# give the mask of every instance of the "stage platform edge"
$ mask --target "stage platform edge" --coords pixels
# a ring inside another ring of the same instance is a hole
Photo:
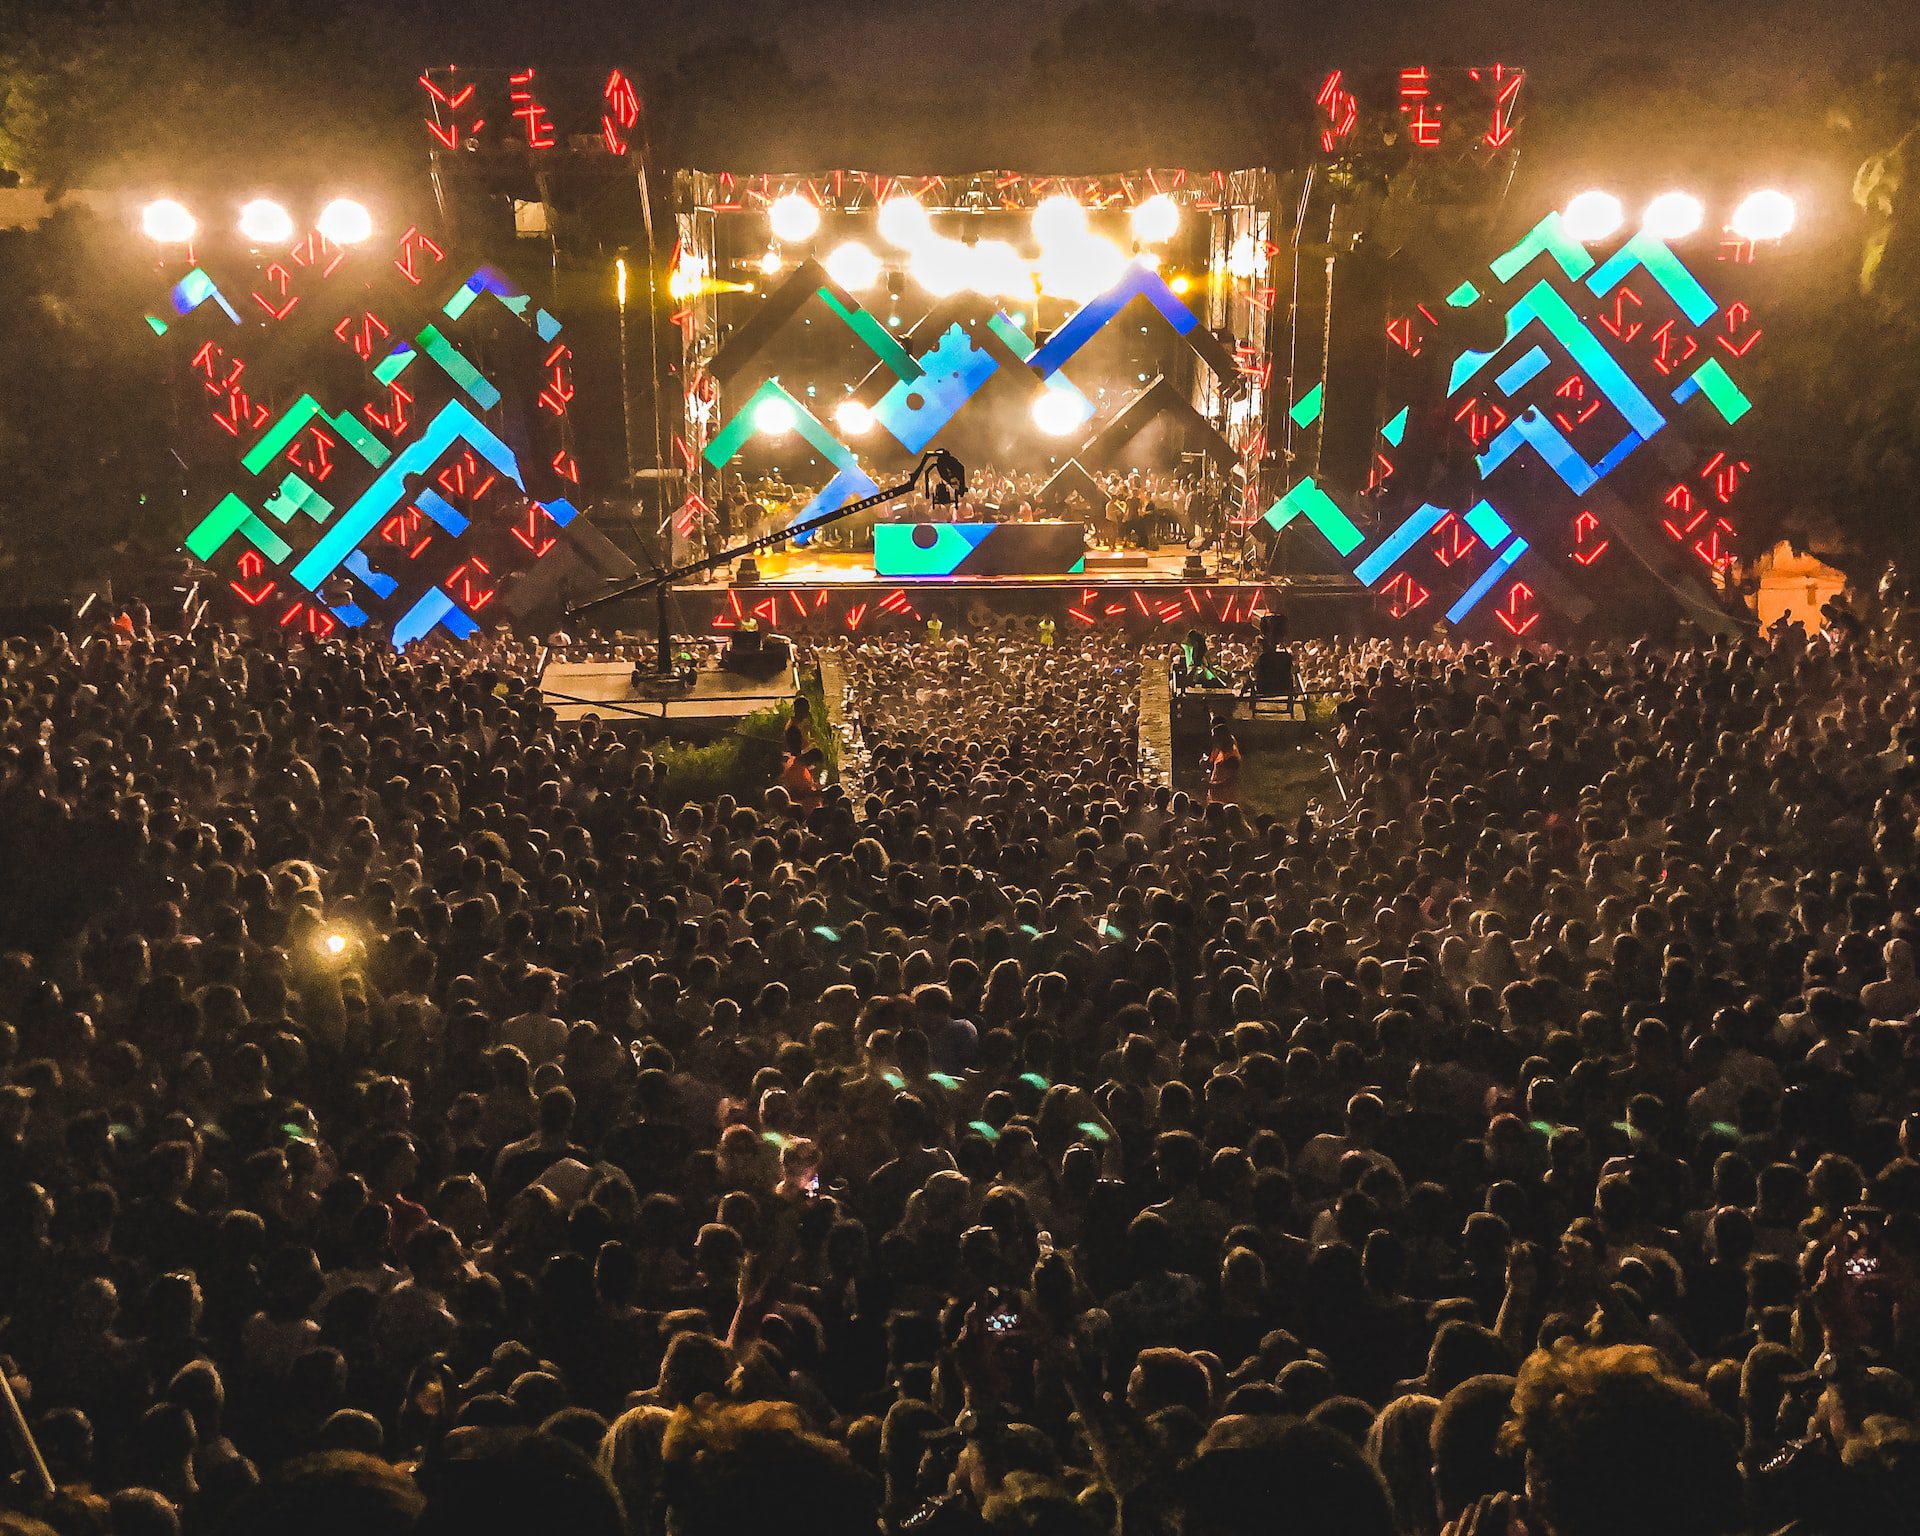
[[[1123,631],[1138,638],[1159,635],[1175,638],[1191,628],[1213,633],[1250,629],[1265,613],[1284,612],[1294,639],[1364,637],[1378,627],[1376,596],[1350,578],[1297,578],[1187,581],[1158,573],[1135,579],[1071,577],[982,579],[842,580],[764,580],[757,583],[682,589],[675,594],[676,623],[684,633],[725,636],[749,621],[764,629],[811,638],[897,632],[938,620],[946,633],[991,629],[1034,634],[1049,617],[1060,641],[1082,632]],[[646,628],[646,614],[619,615],[620,626]]]

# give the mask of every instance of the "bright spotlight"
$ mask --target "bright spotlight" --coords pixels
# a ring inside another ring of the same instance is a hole
[[[1582,243],[1594,243],[1605,239],[1614,234],[1624,222],[1625,214],[1620,200],[1612,194],[1601,190],[1589,190],[1579,194],[1570,200],[1563,212],[1562,221],[1569,235]]]
[[[1176,296],[1183,296],[1190,292],[1194,286],[1192,277],[1185,273],[1176,273],[1169,281],[1169,287]]]
[[[1064,437],[1074,432],[1083,424],[1085,417],[1081,405],[1071,396],[1061,391],[1049,389],[1036,399],[1032,408],[1032,418],[1037,428],[1047,436]]]
[[[1704,209],[1699,199],[1687,193],[1674,191],[1661,194],[1650,202],[1643,214],[1642,225],[1646,232],[1663,241],[1669,242],[1685,238],[1698,230],[1704,220]]]
[[[323,947],[329,956],[337,957],[344,953],[348,944],[347,938],[339,932],[330,932],[323,938]]]
[[[1262,275],[1266,268],[1266,254],[1263,242],[1255,235],[1247,234],[1237,238],[1229,249],[1227,257],[1227,270],[1232,277],[1245,280]]]
[[[1178,205],[1168,194],[1160,193],[1146,199],[1131,210],[1130,219],[1132,230],[1136,238],[1146,244],[1159,244],[1171,239],[1180,225],[1180,210]]]
[[[877,218],[878,232],[885,241],[898,248],[910,249],[924,242],[930,233],[930,219],[924,207],[912,197],[902,195],[889,199],[879,207]]]
[[[1060,193],[1045,198],[1033,209],[1032,226],[1036,238],[1042,247],[1069,245],[1087,235],[1087,217],[1085,209],[1071,195]]]
[[[294,233],[294,224],[291,216],[283,206],[269,199],[261,198],[249,201],[241,210],[239,221],[240,232],[254,246],[276,246],[290,243]]]
[[[835,408],[834,417],[836,425],[844,435],[854,437],[863,436],[871,430],[874,424],[873,412],[866,404],[854,399],[846,399]]]
[[[373,227],[371,215],[367,208],[356,200],[341,198],[329,202],[319,216],[316,226],[323,237],[336,246],[349,246],[362,243],[371,237]]]
[[[782,437],[794,430],[798,423],[798,416],[793,406],[783,399],[771,398],[763,401],[756,407],[753,419],[755,430],[762,435],[774,438]]]
[[[1127,255],[1112,241],[1096,236],[1087,235],[1066,245],[1055,245],[1043,251],[1037,268],[1042,291],[1048,295],[1077,302],[1086,302],[1109,290],[1121,279],[1128,265]]]
[[[146,238],[160,244],[184,244],[192,239],[197,230],[197,222],[189,210],[178,201],[170,198],[163,198],[148,203],[141,213],[141,229]]]
[[[758,269],[765,275],[772,276],[778,274],[782,266],[782,261],[778,251],[770,248],[762,257],[758,263]]]
[[[1003,240],[985,239],[976,243],[970,250],[971,275],[969,285],[976,292],[989,297],[1017,297],[1030,294],[1033,285],[1027,264],[1011,244]]]
[[[1752,241],[1778,240],[1789,233],[1794,226],[1797,209],[1792,198],[1778,190],[1766,189],[1751,193],[1738,205],[1732,217],[1730,229],[1742,239]]]
[[[972,274],[972,258],[967,247],[957,241],[933,237],[914,249],[910,258],[909,269],[916,282],[936,297],[948,297],[968,287]]]
[[[800,193],[788,193],[774,200],[769,209],[770,225],[775,238],[784,243],[799,243],[811,239],[820,226],[820,210],[810,199]]]
[[[850,291],[862,291],[872,287],[881,275],[882,265],[879,257],[866,245],[858,241],[849,241],[837,247],[825,258],[824,265],[829,276],[841,287]]]
[[[705,257],[684,251],[669,278],[669,293],[674,299],[683,301],[696,297],[701,291],[709,273],[709,263]]]

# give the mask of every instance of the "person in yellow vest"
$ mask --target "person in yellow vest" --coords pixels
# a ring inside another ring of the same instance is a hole
[[[941,643],[943,632],[943,624],[937,616],[930,616],[927,621],[926,628],[927,640],[929,644],[937,645]]]
[[[1056,628],[1054,620],[1050,617],[1043,617],[1040,621],[1038,627],[1038,639],[1041,646],[1050,647],[1055,643]]]

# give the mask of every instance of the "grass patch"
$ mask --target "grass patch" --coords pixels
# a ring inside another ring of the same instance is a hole
[[[1247,808],[1293,820],[1305,812],[1310,802],[1338,796],[1327,768],[1325,743],[1317,740],[1280,749],[1247,754],[1242,767],[1241,796]]]

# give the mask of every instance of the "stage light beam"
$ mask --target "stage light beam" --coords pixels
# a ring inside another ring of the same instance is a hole
[[[867,405],[854,399],[846,399],[835,408],[834,416],[835,424],[844,435],[851,437],[861,437],[870,432],[874,424],[874,415]]]
[[[1704,209],[1699,199],[1685,192],[1671,191],[1656,196],[1643,212],[1642,227],[1646,232],[1663,241],[1670,242],[1686,238],[1699,230],[1704,218]]]
[[[769,209],[769,219],[773,236],[784,244],[799,244],[811,239],[819,229],[821,218],[819,209],[810,199],[799,193],[788,193],[774,200]]]
[[[969,249],[958,241],[935,237],[926,241],[913,250],[910,257],[910,271],[916,282],[936,297],[948,297],[969,286],[971,276],[972,260]]]
[[[1032,292],[1032,271],[1010,243],[996,239],[983,239],[970,248],[970,287],[979,294],[990,297],[1024,297]]]
[[[1043,251],[1037,268],[1042,291],[1051,296],[1085,303],[1112,288],[1125,273],[1128,263],[1127,255],[1113,242],[1098,236],[1084,235],[1073,242],[1052,246]]]
[[[270,199],[256,198],[244,205],[240,212],[239,227],[241,234],[255,246],[278,246],[290,243],[294,234],[294,222],[284,206]]]
[[[146,204],[141,213],[141,229],[146,238],[161,245],[184,244],[192,240],[197,230],[197,222],[191,212],[177,200],[170,198],[160,198]]]
[[[1032,418],[1037,428],[1048,436],[1063,437],[1073,433],[1082,425],[1085,418],[1080,404],[1071,396],[1062,391],[1049,389],[1033,403]]]
[[[371,237],[373,230],[372,218],[368,209],[358,201],[348,198],[338,198],[329,202],[319,216],[316,226],[322,236],[336,246],[350,246],[362,243]]]
[[[1178,204],[1167,194],[1161,193],[1152,196],[1135,206],[1130,213],[1131,227],[1136,238],[1144,244],[1161,244],[1171,239],[1178,229],[1181,215]]]
[[[1247,280],[1263,275],[1266,269],[1267,259],[1264,243],[1256,235],[1246,234],[1237,238],[1229,249],[1227,257],[1227,268],[1230,275],[1238,279]]]
[[[683,252],[669,279],[669,295],[676,300],[684,302],[701,294],[710,272],[709,262],[704,256],[691,252]]]
[[[1562,220],[1569,236],[1584,244],[1596,243],[1613,235],[1624,223],[1625,213],[1619,198],[1608,192],[1600,190],[1589,190],[1579,194],[1570,200],[1562,214]]]
[[[1768,241],[1781,239],[1794,228],[1797,210],[1794,201],[1790,196],[1775,189],[1763,189],[1747,195],[1735,209],[1729,228],[1742,239],[1752,241]]]
[[[798,418],[793,406],[780,398],[765,399],[755,408],[753,422],[757,434],[776,439],[784,437],[793,431],[798,424]]]
[[[1088,226],[1086,211],[1073,196],[1060,192],[1043,199],[1035,208],[1032,215],[1032,226],[1035,237],[1043,248],[1072,245],[1087,237]]]
[[[878,281],[882,270],[881,260],[867,245],[858,241],[848,241],[835,248],[824,260],[825,269],[834,282],[851,292],[868,290]]]
[[[880,206],[877,216],[877,231],[887,243],[901,249],[912,250],[926,241],[930,235],[930,220],[926,210],[917,200],[908,196],[898,196],[889,199]]]

